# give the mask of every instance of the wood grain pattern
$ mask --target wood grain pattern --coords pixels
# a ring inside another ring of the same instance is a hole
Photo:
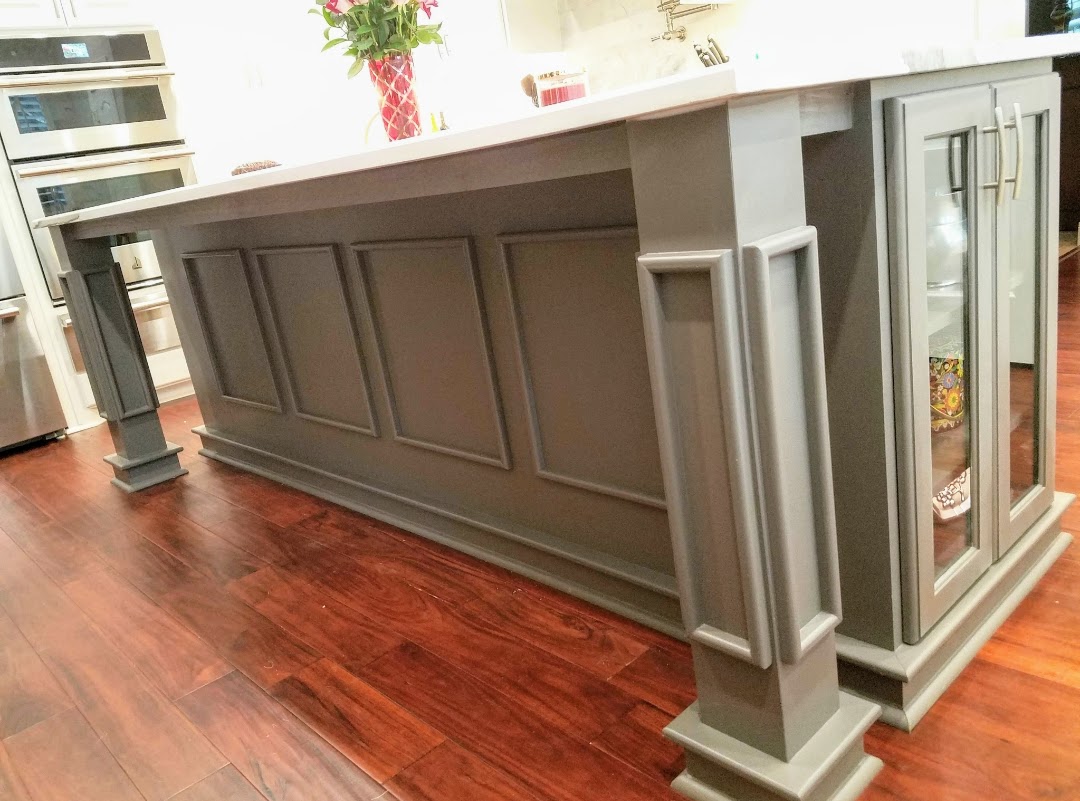
[[[86,542],[75,536],[59,523],[49,523],[30,530],[17,528],[15,533],[8,536],[40,567],[42,571],[57,583],[62,585],[97,571],[103,570],[105,565]]]
[[[349,670],[362,667],[400,644],[403,640],[384,625],[374,621],[338,601],[327,593],[274,567],[268,567],[229,585],[229,592],[251,606],[301,642]]]
[[[281,526],[290,526],[324,510],[328,504],[314,497],[256,475],[233,470],[214,462],[202,460],[196,469],[192,469],[186,480],[203,491],[230,502]]]
[[[172,704],[94,631],[86,629],[52,645],[42,654],[45,662],[133,782],[148,801],[164,801],[224,766],[227,762]]]
[[[0,532],[0,605],[30,643],[39,650],[56,641],[63,641],[71,631],[78,631],[84,624],[78,609],[44,573],[5,535]]]
[[[230,672],[233,667],[215,654],[212,649],[129,584],[110,571],[95,573],[66,586],[65,591],[94,623],[109,642],[132,662],[152,684],[169,698],[178,698]]]
[[[132,527],[148,540],[165,550],[205,576],[221,584],[246,576],[266,565],[263,561],[219,538],[206,529],[167,511],[149,507],[131,523]]]
[[[57,683],[36,652],[8,616],[0,612],[0,740],[14,735],[71,708],[72,702]]]
[[[536,795],[523,784],[452,742],[447,741],[396,775],[386,785],[397,801],[541,801],[540,797]]]
[[[360,678],[445,733],[451,739],[554,801],[578,801],[582,798],[608,798],[626,801],[658,801],[679,798],[663,784],[653,781],[603,753],[553,729],[485,683],[457,669],[412,643],[406,643],[360,671]]]
[[[0,742],[0,800],[5,801],[32,801],[21,779],[18,775],[1,740]]]
[[[479,619],[513,634],[519,638],[579,666],[601,678],[607,679],[645,652],[647,646],[627,635],[604,625],[595,618],[548,605],[519,591],[502,589],[470,603],[464,610],[467,617]]]
[[[145,801],[141,795],[85,720],[77,710],[70,710],[5,741],[4,746],[34,801]]]
[[[178,701],[181,707],[256,789],[270,801],[293,801],[298,798],[325,801],[366,801],[383,794],[383,788],[244,677],[235,672]]]
[[[223,657],[263,688],[267,688],[316,661],[318,655],[262,616],[209,581],[202,580],[179,587],[157,600],[161,606],[214,648]]]
[[[670,783],[685,768],[685,758],[681,748],[663,736],[663,730],[673,720],[671,715],[645,703],[638,705],[593,742],[594,746],[661,782]]]
[[[370,776],[382,783],[444,741],[444,736],[333,662],[323,659],[272,688],[271,695],[279,701]]]
[[[612,683],[643,699],[674,716],[679,714],[696,699],[696,689],[688,648],[684,650],[673,648],[652,648],[613,677]]]
[[[289,570],[302,572],[305,579],[347,605],[377,619],[409,641],[420,643],[444,660],[484,680],[535,715],[587,742],[625,714],[638,701],[634,696],[557,657],[521,641],[510,634],[479,619],[471,619],[442,600],[409,584],[393,569],[381,570],[381,564],[338,559],[333,570],[313,566],[289,564]]]
[[[175,796],[169,801],[265,801],[265,797],[256,791],[254,787],[231,764]]]

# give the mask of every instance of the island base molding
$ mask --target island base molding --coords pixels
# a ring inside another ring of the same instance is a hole
[[[581,553],[566,543],[552,543],[550,548],[539,548],[534,531],[528,536],[515,534],[511,529],[424,501],[340,475],[231,439],[202,426],[192,429],[204,441],[200,455],[286,485],[517,573],[674,637],[685,639],[685,633],[677,623],[679,604],[675,590],[664,585],[663,578],[645,574],[640,566],[622,565],[599,554]]]
[[[1072,495],[1058,492],[1050,509],[1040,518],[1025,537],[1001,560],[990,569],[987,574],[921,642],[915,645],[904,644],[892,651],[837,634],[840,683],[849,691],[882,706],[882,721],[905,731],[911,731],[1036,585],[1072,542],[1072,536],[1061,531],[1061,517],[1076,498]]]
[[[841,692],[839,709],[802,749],[787,762],[758,750],[703,723],[697,703],[688,708],[665,730],[665,734],[686,749],[686,770],[673,782],[672,788],[696,801],[855,801],[882,767],[882,761],[864,752],[863,735],[878,718],[880,707],[851,694]]]

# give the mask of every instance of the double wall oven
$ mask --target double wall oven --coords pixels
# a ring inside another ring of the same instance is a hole
[[[148,29],[122,30],[66,30],[0,34],[0,137],[11,172],[13,190],[29,228],[38,219],[192,184],[195,180],[192,156],[181,135],[172,84],[173,74],[166,68],[158,32]],[[156,384],[164,398],[185,394],[191,386],[149,232],[113,238],[113,254],[123,272]],[[72,394],[77,426],[96,421],[93,398],[66,310],[59,280],[60,260],[47,230],[30,230],[40,266],[41,310],[47,309],[54,342],[64,350],[62,362],[71,373],[60,378]]]

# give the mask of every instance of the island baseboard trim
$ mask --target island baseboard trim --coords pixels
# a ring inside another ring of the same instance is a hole
[[[515,545],[533,550],[592,573],[607,583],[640,593],[646,591],[662,606],[678,600],[674,579],[604,554],[583,553],[579,550],[533,539],[485,521],[308,465],[233,439],[200,426],[191,430],[205,441],[199,454],[245,471],[254,473],[331,502],[370,516],[530,578],[682,640],[686,639],[685,630],[675,617],[660,614],[640,605],[595,590],[583,583],[484,547],[415,520],[400,516],[356,497],[357,492],[384,499],[511,542]]]
[[[1073,496],[1057,492],[1052,509],[1045,514],[1040,530],[1030,532],[1026,542],[1021,541],[998,566],[1003,569],[990,586],[953,611],[958,622],[940,636],[914,646],[903,646],[895,652],[877,648],[841,635],[837,639],[841,686],[850,692],[882,706],[882,721],[905,731],[911,731],[1052,566],[1072,541],[1072,536],[1060,530],[1060,517],[1072,502]]]

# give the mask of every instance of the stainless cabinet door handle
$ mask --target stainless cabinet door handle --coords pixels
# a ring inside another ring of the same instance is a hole
[[[1013,192],[1013,199],[1017,201],[1020,197],[1022,189],[1024,156],[1024,137],[1021,107],[1019,103],[1014,103],[1014,124],[1016,132],[1016,165]]]
[[[996,193],[996,205],[1002,206],[1005,199],[1005,185],[1007,181],[1005,174],[1006,165],[1005,146],[1005,141],[1007,126],[1005,122],[1003,111],[1001,107],[995,107],[994,111],[995,119],[995,127],[982,129],[984,133],[997,133],[997,180],[984,184],[982,188],[994,189]]]
[[[21,311],[19,307],[12,307],[14,308],[0,309],[0,321],[5,321],[13,319],[19,315]]]

